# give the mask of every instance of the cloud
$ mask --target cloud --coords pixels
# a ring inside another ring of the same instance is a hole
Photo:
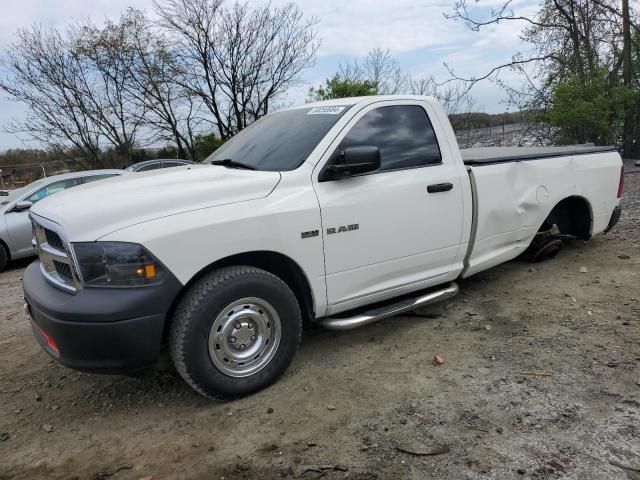
[[[326,0],[322,2],[311,0],[303,0],[298,3],[306,14],[316,16],[320,21],[317,29],[323,41],[318,55],[347,54],[357,56],[365,55],[373,46],[380,45],[390,49],[395,54],[429,46],[441,46],[461,38],[461,30],[443,18],[442,13],[450,7],[450,3],[446,1],[402,0],[379,0],[375,1],[357,0]]]
[[[16,29],[28,27],[35,23],[46,26],[59,28],[72,21],[90,18],[95,22],[99,23],[106,18],[116,18],[131,5],[139,9],[150,11],[152,7],[152,0],[49,0],[45,1],[39,0],[21,0],[18,2],[14,2],[11,8],[4,8],[0,17],[0,46],[4,49],[12,41]]]

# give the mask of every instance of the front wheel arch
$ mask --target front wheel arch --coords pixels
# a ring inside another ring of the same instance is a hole
[[[243,265],[254,267],[264,270],[283,280],[295,295],[301,308],[303,321],[310,322],[315,318],[314,298],[310,284],[306,275],[298,263],[286,255],[272,251],[249,251],[222,258],[204,267],[191,278],[184,286],[174,301],[167,318],[172,318],[172,314],[183,296],[194,283],[208,274],[218,269],[230,266]],[[163,335],[163,344],[167,340],[171,322],[167,320]]]

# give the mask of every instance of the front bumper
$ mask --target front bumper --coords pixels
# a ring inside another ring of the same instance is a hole
[[[142,369],[154,364],[160,352],[167,315],[182,286],[171,274],[161,285],[139,288],[87,288],[73,294],[62,291],[48,283],[40,271],[39,261],[35,261],[28,266],[23,275],[23,287],[27,310],[30,317],[35,337],[44,350],[63,365],[79,370],[106,373],[123,373]]]

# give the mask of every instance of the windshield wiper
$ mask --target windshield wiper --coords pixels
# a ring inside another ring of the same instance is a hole
[[[233,168],[237,168],[251,170],[257,169],[253,166],[227,158],[228,159],[212,160],[210,163],[213,165],[218,165]]]

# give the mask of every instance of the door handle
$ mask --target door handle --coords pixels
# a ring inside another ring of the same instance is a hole
[[[453,184],[451,183],[439,183],[441,184],[437,184],[429,185],[427,188],[428,193],[432,193],[443,192],[449,191],[453,189]]]

